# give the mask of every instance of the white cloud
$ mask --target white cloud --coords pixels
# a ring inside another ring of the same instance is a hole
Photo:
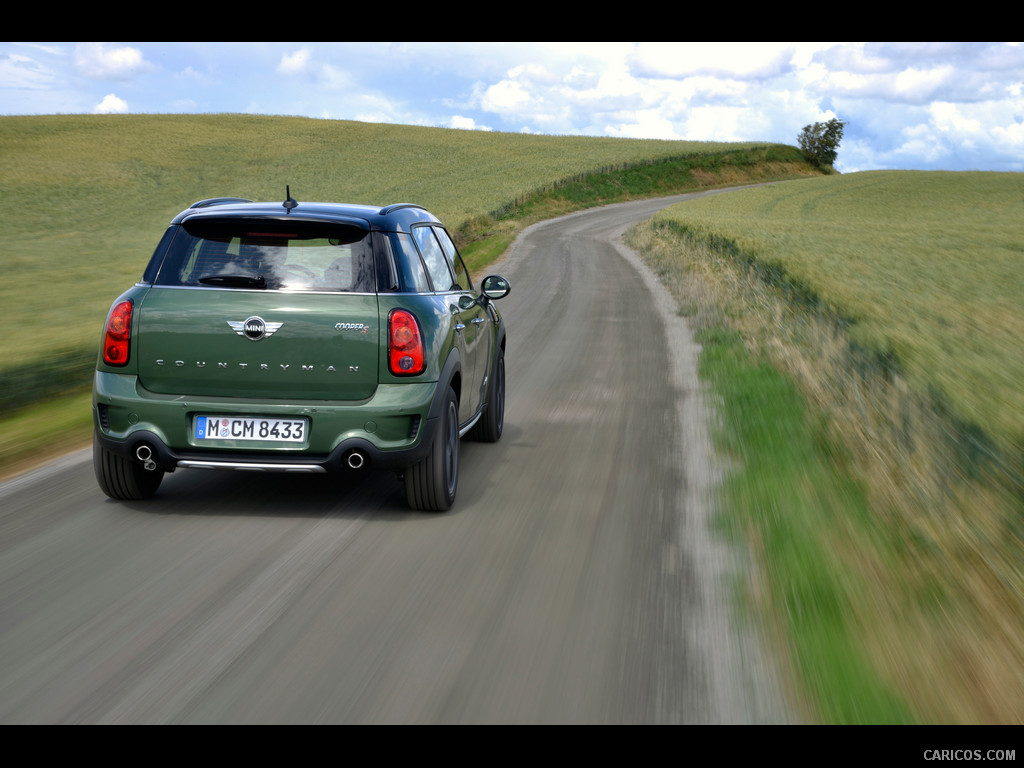
[[[350,91],[359,85],[353,81],[352,74],[346,70],[342,68],[330,65],[326,65],[317,70],[317,87],[323,88],[336,91],[341,90]]]
[[[278,73],[289,75],[298,74],[304,71],[309,67],[312,56],[312,54],[309,48],[303,48],[291,54],[283,53],[277,69]]]
[[[956,72],[949,64],[937,67],[927,68],[910,67],[896,74],[893,84],[895,93],[908,101],[919,103],[927,100],[950,81]]]
[[[697,75],[707,75],[726,78],[759,79],[778,76],[788,72],[794,53],[794,44],[750,42],[739,45],[709,42],[640,43],[629,58],[631,71],[638,77],[675,79]]]
[[[937,102],[930,105],[929,111],[932,117],[932,123],[940,133],[962,137],[969,136],[975,137],[983,133],[981,121],[976,118],[970,116],[954,104]]]
[[[655,110],[642,110],[634,113],[632,121],[606,125],[605,129],[606,135],[635,138],[676,140],[682,138],[672,121],[662,116]]]
[[[470,117],[465,117],[458,115],[454,115],[449,122],[449,127],[457,129],[472,130],[491,131],[492,129],[486,126],[476,124],[475,120]]]
[[[533,83],[527,75],[526,67],[522,66],[510,70],[505,79],[487,88],[481,99],[481,106],[485,111],[492,112],[502,115],[512,115],[521,114],[529,109],[541,98],[534,91]]]
[[[55,74],[52,70],[33,58],[21,54],[13,53],[0,58],[0,87],[9,88],[19,88],[40,89],[48,87],[54,82]]]
[[[112,93],[106,95],[98,105],[92,110],[96,114],[120,114],[128,112],[128,106],[126,102]]]
[[[756,124],[761,121],[752,120],[749,111],[740,107],[705,106],[691,110],[683,131],[685,138],[692,140],[712,141],[742,141],[749,135],[748,121]]]
[[[145,61],[142,53],[139,49],[127,46],[111,47],[104,43],[79,43],[74,50],[73,65],[78,73],[89,78],[111,80],[126,80],[152,68]]]

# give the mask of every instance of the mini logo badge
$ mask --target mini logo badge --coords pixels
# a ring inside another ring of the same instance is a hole
[[[274,323],[264,321],[260,316],[252,316],[243,321],[227,321],[230,327],[239,335],[254,341],[258,341],[271,336],[275,333],[282,327],[283,323],[279,322]]]

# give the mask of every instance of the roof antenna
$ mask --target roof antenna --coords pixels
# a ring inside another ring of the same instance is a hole
[[[283,206],[290,214],[290,210],[298,206],[298,202],[291,197],[290,192],[290,186],[286,184],[286,199],[283,203]]]

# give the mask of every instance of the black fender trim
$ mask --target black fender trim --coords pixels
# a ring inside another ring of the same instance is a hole
[[[457,373],[461,375],[461,358],[458,349],[453,346],[438,378],[438,385],[435,390],[428,414],[427,421],[435,421],[439,418],[446,401],[446,395]]]
[[[500,323],[492,358],[488,373],[488,383],[485,389],[485,400],[481,405],[481,414],[489,404],[493,391],[492,384],[493,376],[496,368],[499,355],[503,354],[506,347],[507,338],[504,320],[502,319]]]

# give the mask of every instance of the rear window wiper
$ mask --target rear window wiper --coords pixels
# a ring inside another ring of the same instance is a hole
[[[261,275],[255,277],[247,275],[217,275],[200,278],[198,282],[202,284],[215,285],[220,285],[232,287],[248,287],[262,289],[266,289],[267,285],[265,278]]]

